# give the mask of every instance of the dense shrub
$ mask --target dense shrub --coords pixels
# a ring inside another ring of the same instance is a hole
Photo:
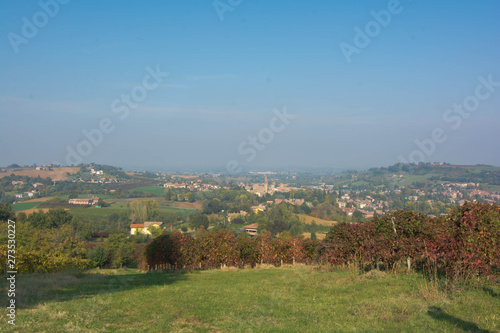
[[[381,262],[387,269],[394,269],[401,263],[407,264],[407,269],[433,267],[452,279],[472,276],[477,277],[498,275],[500,264],[500,211],[499,206],[479,203],[467,203],[445,216],[433,218],[410,211],[396,211],[366,223],[338,224],[332,228],[322,242],[315,240],[292,237],[284,232],[279,239],[264,231],[257,237],[250,237],[244,234],[237,238],[227,230],[199,233],[196,240],[188,235],[177,233],[157,237],[145,247],[145,259],[150,269],[165,268],[177,269],[190,268],[216,268],[226,266],[235,266],[242,267],[246,265],[253,267],[259,263],[273,265],[322,262],[332,265],[353,265],[360,268],[378,268]]]
[[[251,267],[255,267],[256,264],[260,263],[261,257],[261,250],[259,246],[259,242],[258,238],[249,236],[245,233],[240,235],[237,243],[238,247],[240,266],[250,265]]]
[[[373,261],[373,251],[369,250],[373,248],[372,241],[374,237],[373,226],[370,224],[349,224],[343,223],[335,226],[329,231],[325,239],[320,246],[319,251],[322,260],[332,265],[340,265],[344,264],[349,265],[354,264],[359,266],[363,266],[365,262],[369,262]]]
[[[103,246],[99,245],[87,251],[87,258],[93,262],[94,262],[96,267],[103,268],[109,265],[109,253],[107,249]]]
[[[197,239],[196,242],[200,257],[200,260],[203,266],[207,268],[213,268],[225,266],[236,266],[239,258],[237,240],[233,233],[226,230],[221,230],[213,232],[207,232],[204,236]]]
[[[496,205],[469,202],[456,209],[446,216],[436,219],[432,226],[434,236],[431,241],[427,242],[427,256],[429,264],[437,265],[438,269],[446,273],[448,277],[454,280],[461,277],[468,277],[491,276],[499,271],[500,265],[500,208]]]
[[[71,228],[68,224],[58,228],[46,229],[40,229],[32,228],[28,222],[16,222],[15,265],[16,269],[20,274],[38,272],[42,273],[59,271],[70,268],[85,269],[90,268],[93,264],[90,260],[85,258],[85,251],[84,244]],[[9,250],[7,240],[2,239],[0,249],[0,272],[5,272],[5,268],[8,261]],[[1,229],[6,229],[7,224],[3,224]],[[6,231],[3,235],[7,235]]]
[[[427,216],[411,211],[398,210],[381,218],[375,219],[366,227],[370,229],[373,225],[372,237],[372,241],[369,246],[370,251],[369,255],[377,261],[379,257],[386,267],[394,269],[398,262],[406,260],[409,267],[413,261],[420,265],[425,259],[425,241],[431,239],[433,230],[428,227],[432,224]]]

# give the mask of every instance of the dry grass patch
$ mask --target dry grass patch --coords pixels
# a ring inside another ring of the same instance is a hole
[[[22,212],[26,214],[26,215],[30,215],[30,214],[35,212],[42,211],[45,213],[46,213],[50,210],[47,208],[32,208],[34,209],[23,210],[18,212]]]
[[[335,221],[331,221],[317,218],[303,214],[296,214],[299,218],[300,221],[306,224],[312,224],[313,222],[314,221],[317,225],[332,226],[336,225],[338,223]]]
[[[53,197],[41,197],[43,198],[38,198],[22,201],[23,202],[43,202],[53,199]]]
[[[326,234],[320,233],[316,233],[316,236],[318,240],[322,240],[326,238]],[[311,238],[311,233],[305,232],[302,235],[306,238]]]
[[[200,201],[196,202],[177,202],[173,205],[176,207],[182,208],[193,209],[197,210],[202,208],[202,204],[204,204]]]
[[[22,170],[10,172],[2,173],[0,174],[0,178],[14,174],[18,176],[26,176],[35,178],[39,176],[42,178],[50,177],[53,181],[59,181],[67,179],[67,173],[73,174],[77,173],[80,169],[79,167],[62,167],[60,168],[55,168],[54,167],[52,171],[38,170],[34,168],[25,168]]]

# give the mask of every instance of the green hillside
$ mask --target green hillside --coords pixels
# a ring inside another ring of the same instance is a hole
[[[112,275],[69,273],[18,276],[18,304],[16,328],[19,332],[106,332],[110,331],[173,332],[354,332],[409,332],[422,331],[459,332],[463,331],[496,332],[500,330],[499,312],[500,306],[500,286],[468,287],[450,296],[440,291],[418,274],[394,275],[382,273],[361,275],[354,271],[342,270],[327,271],[304,266],[292,268],[268,268],[237,270],[213,270],[182,274],[152,273],[145,274],[134,270],[116,272]],[[3,319],[0,330],[5,331],[8,323]]]

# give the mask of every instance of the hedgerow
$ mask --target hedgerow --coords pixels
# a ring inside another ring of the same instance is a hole
[[[423,269],[432,267],[453,280],[466,277],[493,277],[498,275],[500,264],[500,208],[496,205],[474,202],[469,202],[457,208],[448,215],[433,218],[411,211],[399,210],[365,223],[345,224],[338,224],[331,229],[323,241],[304,239],[298,236],[277,238],[266,232],[261,233],[258,237],[250,237],[244,234],[238,238],[226,230],[206,233],[195,239],[188,235],[177,233],[167,234],[156,238],[145,247],[146,269],[207,269],[227,266],[242,267],[246,266],[254,267],[259,264],[279,265],[301,263],[307,264],[324,263],[331,265],[343,265],[369,269],[379,268],[381,264],[390,270],[394,270],[403,263],[409,269]]]

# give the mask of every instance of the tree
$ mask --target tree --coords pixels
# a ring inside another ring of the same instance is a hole
[[[15,214],[13,210],[11,205],[7,203],[3,204],[0,204],[0,221],[3,221],[12,220],[15,218]]]
[[[273,235],[275,235],[289,229],[289,225],[281,219],[279,220],[270,221],[268,224],[269,231],[271,231]]]
[[[301,224],[296,223],[292,225],[290,229],[290,233],[292,236],[296,236],[297,235],[302,234],[303,230],[303,228]]]
[[[354,221],[359,222],[362,220],[363,216],[363,214],[358,210],[356,210],[354,211],[352,216]]]
[[[109,263],[109,252],[104,246],[100,245],[92,249],[87,252],[87,258],[91,260],[95,263],[96,267],[102,268],[107,266]]]
[[[147,229],[150,233],[152,238],[155,238],[163,234],[163,229],[160,227],[152,225],[149,225]]]
[[[57,227],[63,225],[70,224],[73,218],[73,217],[70,213],[65,210],[61,208],[57,208],[55,209],[51,209],[47,212],[47,216],[51,223],[52,227]]]
[[[217,213],[221,212],[224,208],[224,207],[221,202],[218,198],[213,198],[215,199],[207,200],[203,203],[203,213],[208,214]]]
[[[58,228],[39,229],[33,227],[30,223],[20,222],[16,222],[16,259],[17,269],[19,273],[31,273],[37,271],[41,273],[59,271],[70,267],[74,267],[80,269],[85,269],[90,267],[90,260],[84,258],[85,251],[84,244],[74,232],[70,225],[65,225]],[[5,248],[0,249],[0,258],[3,253],[7,253],[7,241],[1,242]]]
[[[115,252],[114,255],[113,263],[116,268],[120,267],[120,268],[130,263],[132,260],[133,246],[129,243],[122,243]]]
[[[23,222],[27,220],[27,216],[26,213],[22,212],[18,212],[16,215],[16,222]]]
[[[188,192],[187,194],[186,192],[185,199],[186,201],[190,202],[194,202],[194,196],[192,192]]]
[[[44,212],[40,210],[41,211],[31,213],[28,217],[27,221],[35,228],[39,228],[43,229],[55,227]]]
[[[129,263],[132,259],[133,247],[128,238],[127,239],[128,233],[116,233],[110,235],[106,244],[106,248],[111,255],[112,259],[112,265],[115,267],[121,267]]]
[[[206,229],[208,229],[209,225],[209,221],[208,217],[204,214],[198,213],[196,213],[189,216],[189,222],[192,228],[197,229],[201,227],[202,226]]]
[[[110,205],[106,202],[101,198],[100,197],[97,203],[98,206],[103,207],[107,207]]]
[[[81,239],[89,241],[93,238],[92,237],[93,226],[90,222],[82,220],[80,217],[73,217],[71,224],[74,230],[77,232]]]
[[[143,200],[132,201],[130,204],[131,218],[133,222],[138,222],[153,221],[157,219],[159,215],[159,211],[157,202],[153,199],[147,199]]]

